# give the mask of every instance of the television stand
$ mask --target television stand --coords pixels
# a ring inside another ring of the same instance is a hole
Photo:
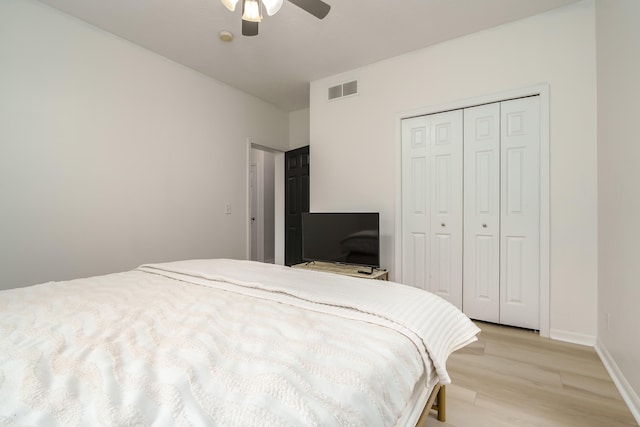
[[[324,262],[317,261],[315,262],[306,262],[291,266],[295,268],[318,271],[327,272],[355,277],[382,280],[388,280],[388,271],[383,269],[379,269],[363,266]],[[363,271],[367,273],[359,272]]]

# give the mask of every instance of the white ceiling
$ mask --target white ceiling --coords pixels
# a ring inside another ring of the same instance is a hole
[[[240,6],[233,12],[228,11],[219,0],[38,0],[132,42],[276,105],[288,112],[309,106],[309,82],[467,34],[541,13],[579,0],[325,0],[333,7],[325,20],[319,20],[286,0],[276,16],[266,16],[260,26],[260,34],[255,37],[241,37]],[[217,33],[222,30],[229,30],[236,36],[230,44],[220,41]]]

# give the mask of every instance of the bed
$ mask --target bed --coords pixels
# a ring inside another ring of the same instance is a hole
[[[445,360],[454,351],[474,341],[479,329],[456,308],[433,294],[404,285],[246,261],[222,259],[149,264],[127,272],[0,291],[0,425],[5,425],[310,426],[413,426],[422,422],[439,388],[450,383]]]

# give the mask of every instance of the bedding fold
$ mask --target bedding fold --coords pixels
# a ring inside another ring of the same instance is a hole
[[[164,275],[196,284],[219,287],[232,291],[257,296],[350,318],[366,321],[394,329],[412,340],[426,363],[430,359],[434,365],[441,384],[449,384],[451,380],[446,369],[446,360],[452,352],[477,340],[476,335],[481,331],[464,314],[444,299],[423,290],[392,282],[358,278],[322,272],[295,269],[288,267],[251,261],[227,259],[193,260],[156,264],[144,264],[137,269],[144,271]]]

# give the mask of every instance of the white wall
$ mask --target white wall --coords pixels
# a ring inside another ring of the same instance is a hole
[[[285,223],[285,193],[284,189],[285,175],[285,156],[284,152],[274,153],[274,166],[275,170],[274,175],[274,213],[275,217],[274,238],[275,243],[274,248],[274,260],[275,264],[284,265],[285,261]]]
[[[310,108],[289,112],[289,150],[291,150],[309,145],[310,131]]]
[[[247,138],[256,143],[286,149],[288,138],[288,114],[275,107],[32,0],[2,0],[0,8],[0,289],[129,269],[145,262],[222,256],[244,258],[247,252]],[[226,202],[232,205],[232,215],[223,213]]]
[[[595,340],[597,300],[597,240],[595,10],[594,1],[588,0],[561,9],[464,37],[317,81],[311,83],[311,210],[369,210],[381,212],[382,262],[394,278],[399,267],[394,264],[396,180],[397,115],[407,111],[544,83],[550,84],[551,206],[550,333],[579,341]],[[326,101],[327,87],[354,79],[359,79],[359,95],[330,102]]]
[[[263,171],[264,191],[264,230],[265,234],[264,239],[264,261],[270,263],[275,263],[275,174],[275,156],[273,152],[268,151],[264,151],[264,167]]]
[[[640,325],[640,265],[638,258],[640,251],[640,193],[637,186],[640,181],[640,169],[637,164],[640,157],[640,140],[636,127],[640,110],[640,53],[640,3],[636,0],[597,1],[597,28],[598,116],[598,161],[599,237],[598,350],[609,366],[638,422],[640,423],[640,342],[638,329]]]
[[[275,156],[274,152],[261,148],[251,147],[251,163],[257,165],[257,194],[258,202],[261,206],[256,206],[256,212],[258,224],[257,227],[258,232],[262,232],[262,236],[257,235],[257,260],[263,262],[274,263],[275,257],[275,236],[274,232],[275,224]]]

